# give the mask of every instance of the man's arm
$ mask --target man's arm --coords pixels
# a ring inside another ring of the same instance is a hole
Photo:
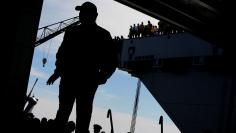
[[[56,80],[60,77],[62,73],[63,63],[64,53],[65,53],[64,49],[66,41],[68,37],[66,36],[68,36],[67,33],[68,35],[67,30],[64,35],[64,37],[63,41],[60,46],[57,52],[56,56],[56,60],[55,65],[56,67],[53,74],[51,75],[47,82],[47,85],[49,85],[53,84],[55,80]]]
[[[55,80],[56,80],[61,76],[62,66],[61,67],[62,63],[62,59],[61,59],[63,55],[62,56],[63,43],[62,43],[58,50],[57,54],[56,55],[56,60],[55,64],[56,68],[55,68],[54,72],[47,81],[47,85],[49,85],[53,84]]]
[[[106,83],[107,79],[109,79],[111,76],[115,71],[118,63],[117,52],[117,48],[110,34],[107,34],[105,44],[106,48],[104,49],[106,49],[105,54],[103,57],[104,58],[100,68],[100,79],[99,84],[103,84]]]

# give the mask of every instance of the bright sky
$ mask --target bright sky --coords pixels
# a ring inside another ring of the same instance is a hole
[[[99,86],[94,101],[94,105],[92,119],[90,125],[91,126],[96,123],[101,125],[106,133],[110,133],[110,126],[109,119],[106,117],[108,108],[112,110],[113,121],[114,125],[114,131],[118,133],[124,133],[130,131],[130,126],[137,82],[138,79],[123,71],[117,70],[115,72],[105,85]],[[39,79],[34,89],[33,93],[39,100],[33,111],[36,117],[40,118],[45,117],[50,118],[54,118],[58,107],[58,94],[59,78],[52,86],[47,86],[46,82],[50,75],[52,74],[55,67],[55,55],[59,46],[60,46],[63,36],[62,34],[37,47],[36,47],[33,60],[30,77],[28,88],[28,92],[32,87],[34,82],[38,77]],[[145,25],[149,19],[153,25],[157,25],[158,21],[155,19],[112,0],[90,0],[98,7],[98,13],[97,24],[103,27],[109,31],[113,37],[123,35],[126,39],[128,34],[130,25],[144,22]],[[138,113],[135,131],[137,133],[142,133],[146,132],[151,133],[160,133],[159,116],[164,115],[164,133],[181,133],[178,129],[166,114],[155,99],[152,96],[144,85],[142,84],[139,103]],[[74,10],[75,6],[83,3],[87,0],[44,0],[40,23],[40,27],[45,26],[60,21],[76,16],[78,16],[78,12]],[[70,120],[75,121],[75,111],[74,108],[70,118]],[[42,66],[42,59],[45,57],[48,61],[45,67]],[[91,133],[94,131],[90,128]],[[78,83],[78,87],[81,87]]]

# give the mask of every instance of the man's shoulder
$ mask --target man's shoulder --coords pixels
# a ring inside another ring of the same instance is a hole
[[[98,25],[97,26],[97,30],[100,34],[101,33],[105,34],[110,35],[110,32],[104,28]]]
[[[68,27],[65,31],[67,33],[71,33],[78,30],[79,28],[80,30],[80,26],[79,25],[76,25]]]

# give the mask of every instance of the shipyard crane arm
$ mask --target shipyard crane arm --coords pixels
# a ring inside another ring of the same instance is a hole
[[[62,33],[68,28],[72,26],[77,25],[79,22],[79,16],[75,16],[77,17],[70,18],[53,24],[39,28],[38,31],[37,37],[35,43],[34,42],[35,46],[36,47],[45,42]]]

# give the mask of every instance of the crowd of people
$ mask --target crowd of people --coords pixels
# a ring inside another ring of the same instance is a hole
[[[24,133],[55,133],[71,133],[75,131],[75,127],[76,125],[74,121],[68,121],[66,125],[63,127],[58,126],[58,123],[53,119],[48,119],[45,117],[44,117],[41,119],[35,117],[33,113],[23,113],[21,121],[20,120],[21,125],[21,129],[18,130]],[[93,133],[105,133],[105,131],[102,131],[102,126],[98,124],[94,124],[93,127]]]
[[[58,128],[58,125],[54,119],[48,119],[45,117],[44,117],[41,119],[38,118],[33,115],[33,113],[23,113],[21,121],[19,121],[21,128],[19,130],[20,132],[29,133],[51,133],[55,132],[60,133],[72,133],[75,129],[75,122],[71,121],[67,121],[69,122],[62,128]],[[62,129],[64,130],[61,130]]]
[[[128,38],[132,38],[147,37],[159,35],[165,35],[179,33],[184,31],[182,30],[177,27],[173,25],[170,25],[170,24],[163,21],[159,21],[157,25],[152,24],[149,20],[148,22],[145,26],[143,22],[136,24],[130,25]]]

